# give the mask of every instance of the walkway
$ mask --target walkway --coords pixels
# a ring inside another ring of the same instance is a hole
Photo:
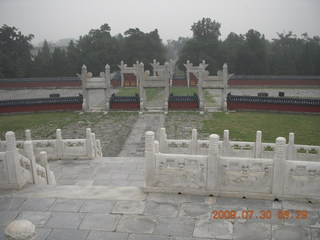
[[[127,140],[123,149],[119,155],[119,157],[142,157],[144,156],[145,134],[146,131],[152,131],[156,133],[156,134],[155,138],[159,140],[159,136],[160,128],[164,127],[164,115],[162,114],[158,114],[154,113],[152,114],[146,114],[140,115],[133,128],[131,133],[127,139]]]

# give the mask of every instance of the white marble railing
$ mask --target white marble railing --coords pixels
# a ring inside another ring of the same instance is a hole
[[[33,145],[34,152],[36,159],[40,159],[40,153],[43,151],[47,152],[48,160],[69,159],[93,159],[96,157],[102,157],[102,153],[101,149],[100,140],[95,140],[95,134],[91,132],[89,127],[86,131],[86,139],[63,139],[62,134],[60,129],[56,129],[56,139],[42,140],[33,140],[31,137],[31,131],[26,129],[26,140],[31,141]],[[17,141],[17,147],[19,150],[20,154],[25,155],[24,146],[24,141]],[[6,142],[1,142],[1,144],[5,146]]]
[[[43,151],[40,154],[40,160],[39,164],[36,162],[33,150],[33,145],[31,141],[25,141],[23,147],[25,155],[24,156],[20,154],[17,148],[17,144],[14,132],[7,132],[6,135],[5,148],[5,152],[0,152],[0,171],[1,175],[0,180],[0,188],[19,188],[23,187],[27,183],[44,185],[49,184],[56,184],[54,173],[50,170],[47,159],[47,153]]]
[[[275,151],[275,143],[262,143],[262,131],[256,131],[256,142],[249,142],[229,141],[229,130],[224,130],[223,139],[219,141],[219,152],[220,156],[233,157],[267,158],[273,158]],[[160,152],[164,153],[187,154],[202,154],[207,155],[209,147],[209,140],[199,140],[197,137],[197,129],[192,129],[192,138],[189,140],[179,140],[167,139],[166,131],[165,128],[161,128],[160,135]],[[288,144],[286,144],[286,160],[312,161],[320,161],[320,146],[300,145],[294,144],[294,133],[290,133]]]
[[[274,143],[261,143],[262,134],[258,130],[256,142],[241,142],[229,141],[229,131],[225,130],[223,140],[219,141],[219,136],[215,134],[210,135],[208,140],[197,140],[197,130],[192,130],[192,140],[167,140],[164,127],[160,135],[160,143],[154,140],[154,132],[146,132],[146,143],[145,150],[146,166],[145,191],[150,192],[178,192],[190,194],[205,194],[217,196],[225,196],[270,199],[285,199],[320,202],[320,169],[319,146],[294,145],[294,135],[290,132],[288,145],[285,138],[279,136]]]

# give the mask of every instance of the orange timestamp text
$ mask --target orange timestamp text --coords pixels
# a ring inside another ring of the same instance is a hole
[[[279,219],[307,219],[309,214],[306,210],[279,210],[275,212],[274,212],[270,210],[263,210],[259,211],[247,210],[238,211],[234,210],[228,211],[230,210],[221,210],[219,211],[212,211],[212,219],[273,219],[271,218],[276,217]]]

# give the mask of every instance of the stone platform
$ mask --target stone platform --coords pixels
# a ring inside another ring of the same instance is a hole
[[[28,219],[36,226],[36,240],[73,240],[99,240],[103,239],[122,240],[198,240],[217,239],[258,240],[262,239],[285,240],[320,240],[320,204],[304,203],[284,201],[276,201],[184,195],[177,194],[144,193],[141,188],[144,184],[145,166],[143,155],[144,147],[144,132],[151,130],[156,132],[163,124],[163,114],[150,114],[139,118],[126,142],[120,157],[104,158],[97,158],[93,160],[86,160],[50,161],[50,167],[55,173],[58,185],[42,186],[30,185],[21,190],[0,191],[0,240],[4,239],[4,231],[6,226],[15,219]],[[236,211],[236,219],[226,219],[228,211]],[[284,211],[289,211],[291,216],[288,220],[283,217]],[[307,211],[308,215],[305,219],[302,218]]]
[[[235,239],[256,240],[260,239],[289,240],[315,240],[320,238],[320,222],[319,218],[320,204],[302,203],[285,201],[281,202],[262,200],[228,198],[204,196],[195,196],[174,194],[144,193],[141,188],[144,177],[144,165],[143,158],[100,158],[93,160],[76,160],[51,162],[51,168],[56,173],[58,185],[44,186],[30,185],[21,190],[1,191],[0,204],[0,240],[4,239],[4,229],[12,221],[16,219],[28,219],[36,225],[37,239],[69,239],[85,240],[100,239],[151,239],[158,240],[166,239],[170,240],[211,239]],[[221,215],[214,220],[212,211],[221,211],[221,214],[227,211],[236,211],[236,219],[227,219]],[[279,219],[279,211],[289,210],[291,214],[291,219]],[[305,220],[297,216],[304,210],[309,214]],[[263,213],[272,214],[270,218],[263,219]],[[247,214],[253,211],[253,215],[249,218]]]

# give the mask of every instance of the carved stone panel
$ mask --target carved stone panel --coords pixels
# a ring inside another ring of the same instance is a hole
[[[227,157],[221,157],[219,163],[219,186],[220,190],[228,191],[232,191],[241,192],[239,191],[258,193],[271,193],[272,186],[273,172],[273,159],[261,159],[245,158],[243,159]]]
[[[183,188],[192,189],[205,189],[207,180],[207,156],[192,156],[180,155],[160,154],[156,154],[156,174],[155,178],[157,187]]]

